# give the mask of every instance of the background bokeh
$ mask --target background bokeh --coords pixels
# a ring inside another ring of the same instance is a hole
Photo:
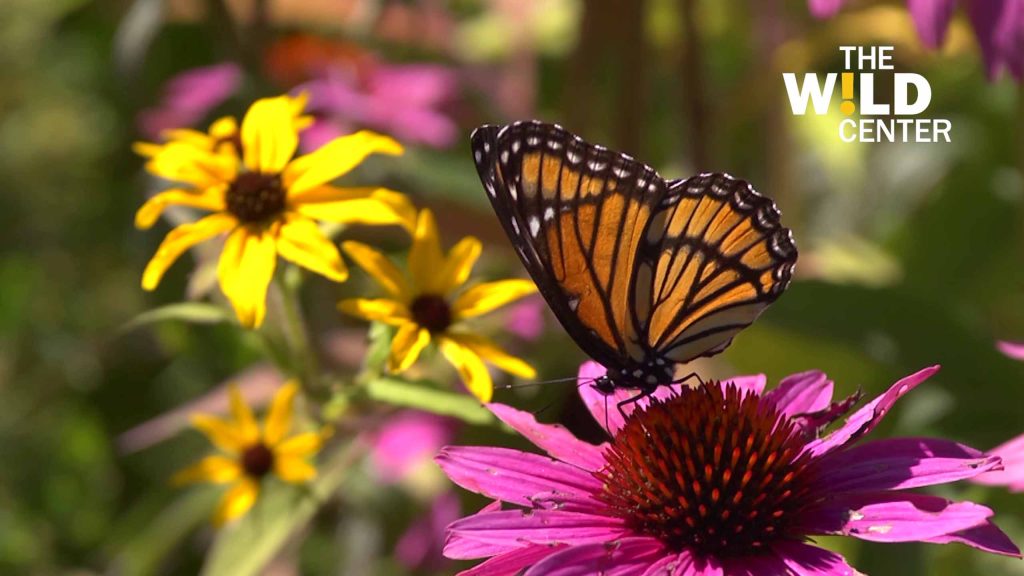
[[[395,135],[410,147],[400,161],[370,162],[360,169],[435,211],[448,245],[470,233],[484,240],[483,276],[524,274],[483,195],[468,150],[468,133],[475,125],[538,117],[640,158],[672,178],[712,170],[740,175],[777,201],[802,250],[792,288],[723,355],[696,365],[706,375],[766,372],[772,381],[792,372],[820,368],[837,381],[837,394],[878,393],[900,376],[937,362],[943,371],[900,404],[880,433],[943,436],[986,449],[1024,431],[1024,365],[998,354],[994,340],[1024,338],[1024,99],[1012,79],[988,79],[966,18],[958,14],[941,51],[923,48],[902,2],[853,1],[833,20],[814,20],[803,1],[591,0],[4,0],[0,22],[0,574],[189,574],[198,572],[214,532],[205,523],[217,489],[175,490],[167,477],[207,449],[199,435],[185,430],[183,415],[195,409],[216,410],[226,381],[238,381],[251,399],[267,399],[278,380],[254,339],[226,322],[131,321],[159,305],[203,296],[212,289],[208,253],[195,252],[199,265],[178,264],[155,294],[140,290],[139,276],[161,235],[134,230],[133,213],[153,189],[130,145],[176,123],[204,125],[221,113],[241,114],[252,99],[331,80],[317,112],[327,133],[366,126]],[[448,491],[443,479],[428,460],[397,482],[377,482],[370,462],[354,461],[337,497],[310,522],[286,536],[266,570],[270,574],[447,574],[456,570],[427,549],[417,562],[398,561],[395,552],[408,528]],[[926,75],[934,93],[928,115],[953,121],[952,144],[843,144],[834,133],[840,115],[793,117],[784,94],[781,72],[841,71],[840,44],[894,45],[896,69]],[[1024,561],[991,557],[961,546],[885,545],[835,541],[854,566],[871,574],[1024,574]],[[543,380],[573,376],[583,356],[539,303],[528,304],[490,320],[500,339],[537,366]],[[342,373],[359,363],[365,349],[365,327],[333,311],[336,300],[370,290],[364,275],[340,285],[312,278],[304,297],[322,357]],[[495,400],[526,408],[592,439],[599,433],[572,396],[572,384],[501,388]],[[1018,544],[1024,542],[1024,496],[962,484],[939,493],[983,502],[1000,512],[996,520]],[[465,424],[450,429],[457,442],[519,445],[521,440],[494,427]],[[341,235],[401,248],[399,233],[351,229]],[[220,68],[176,86],[166,84],[182,72],[215,65]],[[465,513],[483,503],[457,491]]]

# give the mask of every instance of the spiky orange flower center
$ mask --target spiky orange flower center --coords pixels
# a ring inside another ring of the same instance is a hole
[[[790,420],[752,393],[745,395],[731,384],[724,392],[719,384],[713,383],[693,389],[684,388],[679,395],[636,410],[610,444],[606,454],[608,466],[597,475],[605,483],[601,499],[636,531],[654,536],[673,549],[688,549],[718,557],[739,556],[755,553],[777,539],[800,536],[793,531],[796,514],[813,500],[810,489],[809,456],[799,456],[803,443]]]

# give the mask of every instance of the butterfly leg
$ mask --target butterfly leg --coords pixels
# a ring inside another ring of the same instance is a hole
[[[651,388],[641,388],[640,393],[617,403],[617,408],[624,421],[627,419],[627,415],[624,410],[624,406],[636,403],[643,399],[652,395],[657,388],[652,386]]]
[[[706,384],[701,377],[695,372],[692,372],[687,375],[679,379],[674,380],[671,384],[683,384],[692,379],[696,379],[699,385],[702,386]]]

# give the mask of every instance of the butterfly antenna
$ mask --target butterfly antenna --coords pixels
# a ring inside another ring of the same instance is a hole
[[[501,388],[508,389],[513,389],[536,386],[569,382],[577,380],[577,377],[568,377],[562,378],[548,380],[519,383],[508,382]]]
[[[554,404],[554,402],[553,401],[548,403],[533,413],[534,417],[539,416],[551,408]]]

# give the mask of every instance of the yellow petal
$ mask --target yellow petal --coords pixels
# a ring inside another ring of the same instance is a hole
[[[453,314],[457,319],[479,316],[537,291],[536,285],[532,281],[517,279],[506,280],[480,284],[468,289],[456,299],[453,305]]]
[[[237,162],[234,158],[216,154],[212,151],[200,148],[184,142],[169,142],[146,163],[147,170],[156,175],[167,180],[189,184],[198,189],[205,189],[234,181],[238,168]]]
[[[232,424],[213,416],[202,414],[194,414],[191,419],[193,426],[201,432],[217,447],[229,453],[240,453],[248,443],[241,429]]]
[[[240,226],[228,237],[218,264],[218,277],[222,291],[232,304],[240,323],[247,328],[254,328],[261,325],[266,311],[266,294],[276,266],[276,244],[273,232],[252,227]]]
[[[445,261],[444,267],[438,272],[434,287],[434,292],[440,294],[448,296],[457,288],[463,285],[468,278],[482,250],[482,244],[477,238],[471,237],[464,238],[451,249]]]
[[[202,149],[212,151],[214,147],[214,138],[207,134],[190,128],[176,128],[163,131],[161,135],[167,142],[174,141],[180,142],[192,145]]]
[[[415,225],[416,209],[404,194],[384,188],[341,188],[324,185],[295,196],[289,196],[289,203],[295,211],[315,219],[345,224],[388,225],[400,225],[411,232]]]
[[[167,269],[190,247],[222,233],[228,232],[237,226],[237,220],[231,215],[224,213],[216,213],[205,217],[194,223],[182,224],[167,234],[143,273],[142,280],[142,287],[146,290],[152,290],[156,288]]]
[[[212,455],[204,458],[195,464],[176,473],[170,481],[175,485],[180,485],[203,482],[207,483],[222,484],[234,481],[242,476],[243,472],[241,467],[236,460],[224,456]]]
[[[338,303],[338,309],[344,313],[370,321],[377,321],[392,325],[399,325],[411,321],[411,314],[403,303],[389,299],[346,299]]]
[[[409,321],[399,327],[392,341],[388,363],[388,370],[394,372],[401,372],[409,368],[418,358],[420,354],[430,341],[430,332]]]
[[[239,482],[228,491],[222,499],[212,519],[213,524],[218,527],[240,517],[250,510],[258,497],[259,491],[259,484],[252,479],[243,477]]]
[[[419,215],[412,245],[409,252],[408,263],[414,286],[421,292],[435,292],[431,289],[434,285],[435,280],[445,264],[441,251],[438,232],[435,220],[430,209],[422,209]]]
[[[138,155],[146,158],[150,158],[156,155],[163,149],[163,145],[149,142],[134,142],[132,145],[132,150]]]
[[[264,432],[264,443],[271,448],[275,447],[284,437],[290,428],[293,414],[294,400],[299,388],[298,383],[292,380],[281,387],[275,394],[269,411],[266,418]]]
[[[232,384],[228,386],[231,412],[236,425],[238,433],[242,441],[243,445],[250,445],[256,443],[259,439],[259,431],[258,426],[251,410],[242,396],[240,391],[236,385]]]
[[[411,291],[404,276],[398,269],[386,256],[374,249],[364,244],[352,241],[342,242],[342,247],[346,254],[377,281],[391,296],[406,300]]]
[[[457,369],[463,382],[469,391],[483,403],[491,402],[493,394],[493,383],[489,373],[483,361],[471,350],[465,347],[456,341],[446,337],[438,338],[441,352],[452,365]]]
[[[304,217],[294,214],[286,214],[284,222],[278,231],[277,246],[278,254],[288,260],[336,282],[344,282],[348,276],[348,271],[337,248],[321,231],[315,222]]]
[[[274,468],[275,473],[282,481],[293,483],[299,483],[306,482],[315,478],[317,474],[316,469],[311,465],[301,458],[293,457],[279,457],[275,459]]]
[[[291,194],[298,194],[327,183],[348,172],[371,154],[376,153],[398,155],[403,152],[402,146],[389,137],[364,130],[351,135],[337,138],[309,154],[299,157],[289,164],[284,174],[284,184]]]
[[[136,213],[135,226],[140,229],[147,229],[153,226],[157,220],[167,207],[173,205],[180,205],[214,211],[221,211],[225,210],[224,195],[226,185],[210,187],[202,191],[183,189],[172,189],[161,192],[148,199]]]
[[[331,433],[330,428],[326,427],[321,430],[316,432],[307,432],[293,436],[281,442],[274,451],[276,458],[303,457],[309,456],[317,452],[321,447],[326,439],[330,437]]]
[[[244,164],[251,171],[266,174],[280,174],[293,156],[298,146],[298,134],[294,126],[294,115],[292,111],[290,97],[285,96],[261,99],[252,104],[244,117],[241,128]]]
[[[309,93],[304,90],[293,96],[288,95],[290,108],[293,115],[297,118],[301,117],[303,111],[304,111],[309,99]]]
[[[502,370],[524,378],[531,379],[536,377],[536,370],[523,360],[507,353],[494,343],[485,337],[473,334],[457,333],[447,333],[447,337],[456,341],[464,347],[468,349],[485,361],[490,363]]]
[[[242,151],[238,148],[241,145],[239,127],[237,121],[234,117],[226,116],[218,119],[211,125],[208,131],[210,136],[212,149],[215,153],[233,158],[237,161]]]
[[[235,118],[231,116],[225,116],[219,118],[211,124],[208,130],[209,135],[215,139],[220,140],[230,139],[234,137],[238,134],[238,124]]]

